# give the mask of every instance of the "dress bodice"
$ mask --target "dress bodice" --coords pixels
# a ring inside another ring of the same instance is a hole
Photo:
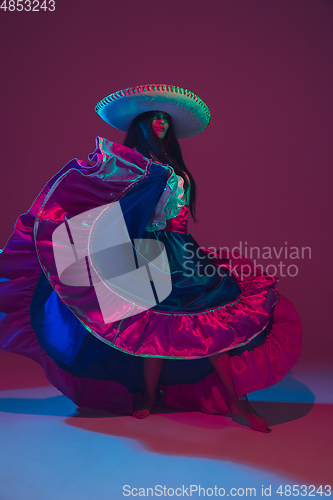
[[[189,211],[189,190],[184,190],[184,179],[176,174],[170,166],[164,166],[170,169],[169,170],[170,174],[163,192],[157,204],[146,228],[147,231],[163,230],[179,232],[187,232],[187,223]]]
[[[189,207],[186,205],[184,205],[177,216],[171,219],[167,220],[166,225],[166,227],[162,230],[169,231],[185,233],[187,232],[187,227],[189,212]]]

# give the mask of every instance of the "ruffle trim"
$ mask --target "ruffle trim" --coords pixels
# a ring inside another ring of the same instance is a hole
[[[132,411],[133,399],[124,386],[115,382],[95,380],[73,376],[58,367],[39,345],[30,323],[29,309],[32,296],[42,271],[37,258],[33,237],[33,228],[35,217],[45,196],[54,182],[67,170],[73,166],[71,162],[49,182],[38,196],[28,213],[23,215],[18,219],[13,233],[0,257],[0,276],[6,278],[0,284],[0,310],[3,314],[0,331],[0,346],[3,350],[23,355],[34,360],[42,366],[50,382],[77,405],[95,408],[105,408],[120,414]],[[281,296],[274,309],[272,320],[272,328],[264,343],[254,349],[231,357],[231,370],[236,392],[238,396],[268,387],[278,382],[287,374],[299,357],[301,345],[301,325],[296,310],[290,302]],[[196,384],[190,385],[179,385],[162,387],[166,396],[166,404],[173,407],[190,410],[200,410],[207,413],[221,414],[226,413],[227,406],[223,398],[223,388],[215,372]],[[88,174],[88,166],[78,161],[82,168],[86,168]],[[95,167],[89,167],[89,172],[96,171]]]
[[[278,299],[278,293],[276,289],[276,280],[270,276],[257,276],[253,281],[240,283],[241,293],[236,301],[200,312],[167,312],[151,309],[131,317],[122,320],[109,326],[104,334],[97,331],[92,324],[87,324],[82,317],[76,316],[91,333],[100,340],[117,349],[128,354],[145,357],[159,357],[173,359],[194,359],[206,357],[246,345],[266,328],[270,318],[271,311]],[[68,303],[66,305],[75,313]]]
[[[75,187],[77,197],[70,197],[71,211],[84,206],[88,197],[94,195],[94,207],[103,207],[105,202],[100,196],[110,196],[110,190],[121,195],[131,182],[139,182],[147,167],[147,159],[130,149],[111,143],[105,148],[100,140],[98,151],[103,151],[97,161],[97,165],[109,165],[87,182],[83,177],[73,179],[68,176],[63,178],[62,185],[58,184],[56,190],[52,189],[42,205],[42,209],[36,219],[36,247],[41,266],[48,278],[51,285],[61,299],[79,320],[95,337],[115,348],[132,355],[141,356],[194,359],[205,357],[245,345],[262,331],[268,323],[271,310],[277,300],[276,279],[269,276],[259,276],[240,284],[241,293],[236,301],[197,312],[185,310],[167,312],[155,309],[148,309],[127,299],[114,291],[107,289],[107,310],[105,316],[109,322],[105,323],[97,298],[95,288],[90,283],[77,286],[70,286],[61,282],[55,265],[52,241],[55,227],[63,223],[63,214],[70,212],[63,205]],[[171,194],[167,197],[166,204],[162,204],[164,216],[172,217],[175,212],[179,212],[185,204],[183,182],[173,171],[167,183]],[[109,174],[112,181],[104,187]],[[86,262],[82,259],[84,270],[86,274]],[[85,221],[82,228],[89,228]],[[110,156],[117,159],[109,162]],[[93,253],[89,249],[88,258]]]
[[[96,408],[104,408],[119,414],[132,412],[134,395],[130,395],[124,386],[116,382],[76,377],[59,368],[38,343],[29,319],[29,309],[32,296],[41,273],[32,237],[34,216],[38,209],[35,204],[29,214],[22,215],[17,222],[14,232],[0,258],[1,275],[7,278],[0,285],[0,308],[6,315],[1,323],[0,346],[3,350],[23,355],[32,359],[42,366],[48,379],[53,385],[78,406]],[[230,362],[236,393],[239,396],[269,387],[282,379],[294,365],[300,355],[302,334],[299,317],[291,302],[281,296],[271,316],[272,327],[263,344],[253,349],[231,357]],[[225,414],[229,412],[227,405],[223,397],[224,389],[216,373],[211,374],[196,384],[185,384],[161,387],[166,397],[166,404],[171,407],[193,411],[201,411],[213,414]]]
[[[187,197],[185,196],[184,183],[184,179],[180,176],[176,175],[172,167],[168,167],[172,172],[168,180],[163,193],[160,198],[149,222],[146,228],[147,231],[163,230],[167,225],[167,220],[172,219],[178,216],[182,208],[187,202]]]
[[[281,295],[274,309],[271,319],[271,329],[263,343],[251,350],[245,350],[241,353],[230,357],[230,367],[237,397],[267,388],[277,383],[285,376],[298,360],[301,351],[302,331],[300,320],[296,310],[292,303]],[[165,404],[171,407],[189,411],[200,411],[212,414],[226,414],[230,412],[226,402],[227,395],[224,387],[215,370],[214,372],[195,384],[182,384],[170,386],[161,386],[166,399]]]

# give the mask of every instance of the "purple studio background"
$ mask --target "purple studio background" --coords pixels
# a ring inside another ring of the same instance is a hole
[[[251,257],[264,266],[276,266],[280,277],[280,291],[296,304],[304,326],[304,346],[301,360],[321,362],[330,358],[333,345],[330,312],[331,285],[333,152],[332,147],[333,29],[333,0],[247,0],[193,1],[171,0],[167,2],[91,0],[55,0],[55,12],[0,12],[2,65],[1,90],[1,223],[0,246],[4,246],[19,215],[27,210],[47,180],[74,156],[85,160],[94,149],[97,134],[120,143],[125,135],[109,126],[94,112],[95,103],[107,95],[122,88],[148,83],[165,83],[187,88],[198,94],[211,108],[212,120],[207,130],[198,136],[181,141],[184,159],[195,178],[198,188],[198,224],[190,224],[189,230],[203,247],[240,247],[250,255],[250,247],[259,247]],[[272,259],[263,258],[264,247],[271,247]],[[303,253],[302,247],[311,247]]]

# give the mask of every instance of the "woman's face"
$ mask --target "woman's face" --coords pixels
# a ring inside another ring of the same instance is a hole
[[[152,129],[155,134],[161,139],[164,139],[165,136],[169,127],[167,116],[165,113],[156,111],[152,123]]]

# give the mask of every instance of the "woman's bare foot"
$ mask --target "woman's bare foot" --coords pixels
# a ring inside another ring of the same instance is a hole
[[[142,402],[137,409],[132,414],[132,416],[139,419],[143,419],[149,416],[150,413],[154,405],[155,401],[155,396],[153,396],[145,395]]]
[[[231,404],[231,411],[237,415],[244,416],[249,423],[252,429],[262,432],[266,433],[270,433],[271,429],[269,428],[267,420],[260,416],[254,409],[251,405],[246,396],[245,398],[237,399],[237,401]]]

